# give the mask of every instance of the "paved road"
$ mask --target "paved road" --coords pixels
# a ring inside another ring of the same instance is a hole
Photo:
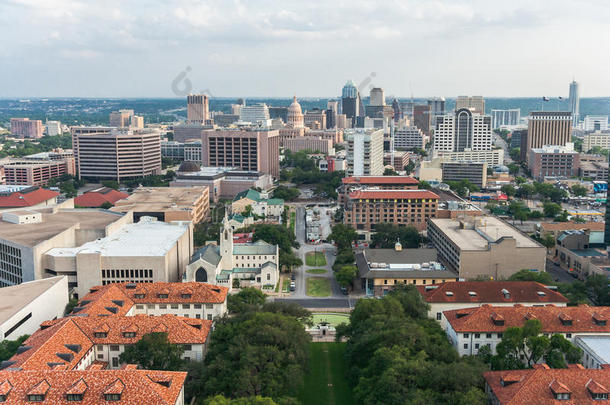
[[[278,298],[274,299],[275,302],[296,303],[306,308],[353,308],[357,300],[352,298],[306,298],[302,299],[284,298]]]
[[[563,269],[559,266],[555,264],[550,260],[546,259],[546,271],[550,274],[554,281],[569,283],[573,283],[577,280],[571,276]]]

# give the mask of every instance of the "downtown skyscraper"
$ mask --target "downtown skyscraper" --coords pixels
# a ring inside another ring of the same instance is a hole
[[[570,111],[572,114],[572,126],[577,127],[579,120],[579,84],[574,80],[570,83],[569,90],[569,95]]]

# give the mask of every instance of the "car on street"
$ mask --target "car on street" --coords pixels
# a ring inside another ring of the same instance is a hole
[[[296,287],[296,284],[293,280],[290,285],[290,291],[295,291]]]
[[[296,278],[296,275],[293,271],[293,273],[291,273],[291,279],[293,282]]]

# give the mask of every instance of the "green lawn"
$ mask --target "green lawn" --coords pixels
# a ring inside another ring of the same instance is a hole
[[[308,252],[306,255],[306,265],[311,266],[322,266],[326,265],[326,259],[324,253],[320,252]]]
[[[289,224],[291,231],[292,229],[293,234],[295,233],[296,219],[296,211],[295,213],[294,211],[290,213],[290,224]]]
[[[319,268],[320,269],[310,269],[306,270],[307,273],[316,274],[323,274],[327,272],[327,271],[328,270]]]
[[[284,293],[290,292],[290,284],[291,280],[287,278],[283,280],[282,292],[286,292]]]
[[[308,296],[321,297],[325,297],[330,296],[331,290],[330,279],[326,278],[318,277],[311,277],[307,278],[306,287],[306,293]]]
[[[330,325],[335,327],[342,323],[349,324],[350,320],[349,320],[349,314],[322,313],[314,313],[312,316],[312,320],[315,325],[319,323],[324,322],[330,323]]]
[[[345,377],[347,369],[344,358],[344,352],[346,343],[310,343],[310,358],[309,371],[305,377],[305,384],[298,397],[299,401],[305,405],[350,405],[355,403],[351,390]]]

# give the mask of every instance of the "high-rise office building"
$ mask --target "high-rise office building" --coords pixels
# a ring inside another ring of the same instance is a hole
[[[358,118],[364,116],[364,110],[359,92],[354,82],[350,79],[345,85],[342,90],[342,112],[351,123],[351,127],[356,127],[359,121]]]
[[[400,104],[397,99],[393,99],[392,103],[392,107],[394,114],[394,119],[396,122],[402,118],[403,118],[402,113],[400,108]]]
[[[434,121],[436,116],[445,115],[445,101],[444,97],[432,97],[427,100],[428,107],[429,105],[430,107],[430,113],[433,121]]]
[[[579,84],[575,81],[571,81],[569,88],[569,95],[570,111],[572,115],[572,126],[577,127],[579,120]]]
[[[381,88],[376,87],[371,89],[370,94],[370,105],[373,106],[385,106],[385,101],[384,90]]]
[[[268,108],[270,119],[272,119],[280,118],[285,124],[288,120],[288,113],[289,107],[283,107],[285,106],[277,107],[279,106],[274,107],[270,106]]]
[[[287,122],[286,120],[287,125],[296,128],[304,128],[304,116],[302,112],[301,106],[298,102],[295,95],[292,104],[288,107],[287,116]]]
[[[279,178],[279,147],[280,139],[278,130],[259,131],[239,130],[224,130],[204,130],[202,137],[202,166],[225,167],[236,167],[242,170],[261,172]]]
[[[108,127],[72,127],[72,140],[78,178],[111,179],[120,181],[126,178],[144,177],[150,175],[156,175],[161,173],[161,151],[160,132],[150,129],[120,129]]]
[[[473,113],[472,109],[466,108],[458,109],[454,114],[448,114],[437,117],[434,130],[434,150],[444,152],[483,151],[491,150],[492,146],[492,138],[491,117],[488,115],[484,115]]]
[[[460,96],[456,99],[456,103],[455,110],[457,111],[464,108],[472,110],[474,114],[485,114],[485,99],[481,96]]]
[[[304,118],[304,125],[311,129],[326,129],[327,123],[326,111],[318,109],[319,108],[314,108],[314,109],[306,111]]]
[[[141,116],[133,115],[131,118],[130,122],[130,126],[133,128],[141,129],[144,128],[144,118]]]
[[[109,123],[111,127],[119,127],[117,128],[129,127],[131,123],[131,117],[135,114],[133,110],[127,109],[123,109],[118,111],[114,111],[109,114]]]
[[[520,120],[520,109],[491,109],[492,123],[492,128],[494,129],[510,127],[514,127],[518,125]]]
[[[402,128],[396,129],[394,137],[394,147],[398,149],[403,149],[403,150],[412,148],[425,149],[425,137],[423,133],[420,129],[415,126],[408,126]]]
[[[359,129],[346,132],[347,146],[347,176],[364,176],[368,175],[377,176],[383,175],[384,167],[383,163],[384,155],[383,145],[384,141],[384,133],[383,129],[375,130],[368,130]]]
[[[209,96],[202,94],[198,94],[192,95],[192,94],[187,96],[187,123],[196,124],[205,124],[207,119],[209,121]]]
[[[564,146],[571,141],[572,129],[572,116],[571,112],[564,112],[544,111],[542,112],[531,112],[528,118],[527,146],[525,160],[529,162],[529,154],[532,149],[537,148],[541,148],[546,145]]]
[[[266,123],[270,118],[268,107],[265,103],[261,103],[253,105],[245,105],[241,107],[240,112],[240,121],[245,122],[249,122],[255,124]]]
[[[605,131],[609,129],[608,124],[608,116],[594,116],[586,115],[583,121],[583,125],[582,129],[585,131]]]
[[[426,135],[430,135],[430,130],[432,119],[431,121],[430,106],[428,105],[413,105],[413,124],[418,128]]]
[[[51,136],[60,135],[62,132],[61,123],[58,121],[47,121],[45,125],[47,135]]]
[[[28,118],[10,118],[11,134],[20,138],[39,138],[43,136],[43,128],[41,120],[31,120]]]
[[[326,124],[327,122],[326,128],[328,129],[332,129],[337,127],[338,104],[339,104],[338,101],[334,100],[330,100],[327,102],[326,119]]]

